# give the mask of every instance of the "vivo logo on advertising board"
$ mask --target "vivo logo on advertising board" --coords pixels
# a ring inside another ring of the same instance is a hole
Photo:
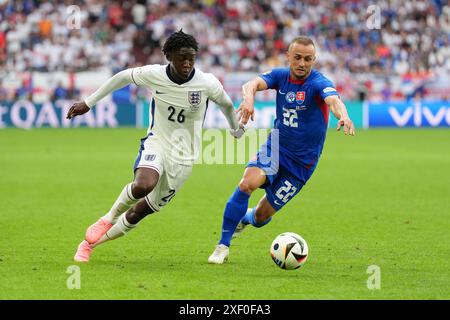
[[[368,121],[369,127],[385,127],[389,126],[404,127],[450,127],[450,106],[448,101],[414,101],[413,102],[377,103],[370,103],[368,107]]]

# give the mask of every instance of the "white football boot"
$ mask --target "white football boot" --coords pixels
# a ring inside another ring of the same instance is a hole
[[[240,235],[247,225],[242,223],[243,222],[239,222],[239,223],[236,228],[235,231],[232,236],[232,240],[233,239],[237,237],[240,236]]]
[[[229,251],[229,247],[226,246],[222,244],[219,244],[214,251],[210,256],[208,259],[208,262],[212,264],[222,264],[228,260]]]

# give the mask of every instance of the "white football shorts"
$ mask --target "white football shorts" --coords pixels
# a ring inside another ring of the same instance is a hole
[[[150,168],[156,170],[159,174],[159,179],[157,184],[153,190],[145,198],[145,199],[152,210],[156,212],[161,210],[173,198],[184,183],[191,174],[193,165],[183,165],[170,160],[166,155],[169,151],[162,147],[157,138],[151,134],[141,140],[141,146],[134,167],[134,171],[138,168]]]

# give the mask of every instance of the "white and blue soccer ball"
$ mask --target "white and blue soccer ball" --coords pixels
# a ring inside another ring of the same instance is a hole
[[[286,232],[277,236],[272,243],[270,249],[271,256],[276,265],[281,268],[286,270],[290,270],[297,269],[304,265],[308,257],[309,250],[306,241],[299,235],[295,233],[291,232]]]

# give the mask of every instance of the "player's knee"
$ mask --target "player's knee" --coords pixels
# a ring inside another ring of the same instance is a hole
[[[153,190],[157,183],[157,181],[134,181],[132,185],[132,192],[134,197],[138,199],[142,198],[146,196]]]
[[[248,180],[246,179],[242,179],[239,184],[239,189],[243,192],[248,193],[246,194],[251,194],[257,187]]]

